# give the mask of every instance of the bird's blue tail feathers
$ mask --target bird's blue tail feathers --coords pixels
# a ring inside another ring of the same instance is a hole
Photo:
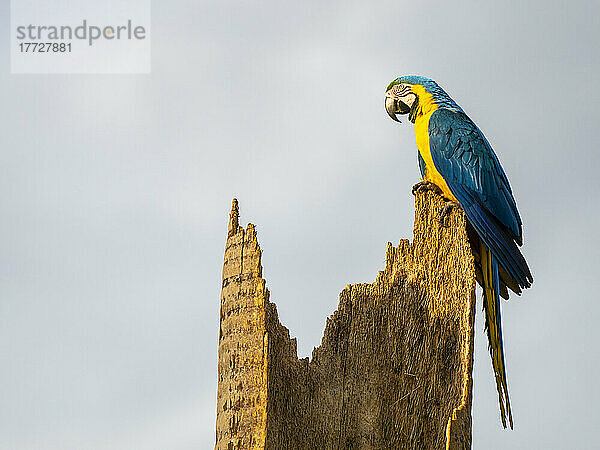
[[[496,258],[488,248],[484,242],[481,242],[480,247],[481,264],[483,277],[483,306],[485,313],[485,322],[489,342],[489,346],[499,399],[502,423],[506,429],[507,423],[507,415],[510,427],[513,428],[513,423],[507,384],[502,335],[500,303],[499,288],[499,278],[498,262]]]

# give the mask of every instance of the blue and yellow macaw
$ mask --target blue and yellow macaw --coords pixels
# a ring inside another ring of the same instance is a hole
[[[434,190],[441,194],[447,202],[440,215],[440,223],[444,225],[444,217],[452,207],[459,206],[464,210],[470,227],[471,245],[475,256],[477,277],[483,289],[483,305],[486,316],[486,325],[503,426],[506,428],[506,414],[512,430],[513,423],[506,378],[501,323],[500,296],[508,300],[508,288],[517,294],[521,294],[521,289],[530,287],[533,280],[532,274],[518,246],[522,245],[522,224],[508,179],[487,139],[475,124],[435,81],[421,76],[401,76],[390,83],[386,89],[385,104],[386,110],[392,119],[399,122],[397,115],[409,114],[409,121],[414,123],[422,181],[414,186],[413,191]]]

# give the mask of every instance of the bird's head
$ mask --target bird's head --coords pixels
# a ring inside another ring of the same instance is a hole
[[[426,96],[430,98],[434,91],[441,90],[433,80],[419,76],[401,76],[392,81],[387,87],[385,95],[385,107],[388,114],[394,121],[400,122],[397,116],[398,114],[402,115],[409,114],[409,120],[414,123],[417,113],[417,108],[421,100],[426,100],[419,98]]]

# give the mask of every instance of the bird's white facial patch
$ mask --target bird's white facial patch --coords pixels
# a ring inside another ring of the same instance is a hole
[[[411,85],[405,84],[396,84],[386,93],[386,97],[390,97],[400,101],[405,104],[411,108],[417,97],[412,91]]]

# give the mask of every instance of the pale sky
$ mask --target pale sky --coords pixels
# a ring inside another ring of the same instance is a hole
[[[255,222],[263,254],[264,275],[281,319],[298,340],[299,356],[307,356],[320,342],[326,318],[337,308],[338,294],[347,283],[372,282],[383,267],[387,242],[411,237],[414,207],[410,187],[419,179],[412,123],[395,124],[385,113],[383,95],[388,82],[400,75],[417,74],[435,78],[483,130],[508,173],[524,223],[524,253],[535,277],[533,288],[503,304],[503,330],[515,431],[502,430],[478,296],[474,382],[473,449],[583,449],[600,447],[598,319],[600,307],[597,297],[600,212],[598,165],[600,3],[591,1],[469,2],[188,2],[179,0],[152,4],[152,73],[148,75],[10,75],[8,33],[0,42],[0,168],[0,301],[0,449],[208,449],[214,446],[218,320],[222,262],[231,198],[239,198],[242,224]],[[9,3],[0,4],[2,23],[9,25]]]

